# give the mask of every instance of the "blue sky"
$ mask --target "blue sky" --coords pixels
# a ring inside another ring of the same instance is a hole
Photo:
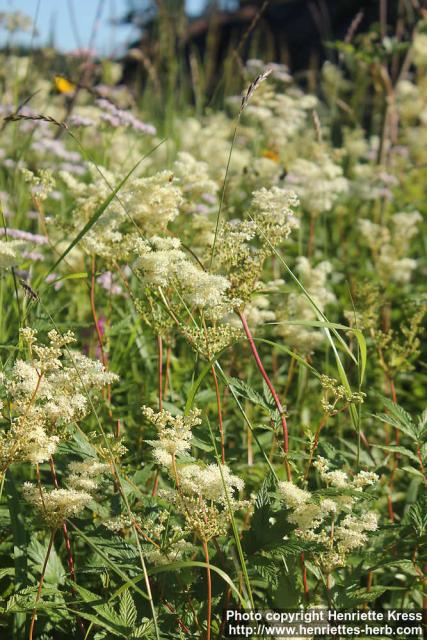
[[[35,19],[38,4],[37,28],[39,33],[34,43],[39,44],[45,43],[53,32],[56,48],[65,51],[69,51],[81,46],[88,47],[99,0],[0,0],[0,11],[14,11],[19,10]],[[109,54],[121,51],[135,33],[131,27],[112,28],[109,21],[122,15],[126,11],[128,4],[127,0],[104,0],[104,7],[95,41],[95,49],[102,54]],[[202,0],[187,0],[189,9],[193,11],[198,9],[202,4]],[[72,28],[69,7],[70,3],[73,7],[79,42],[75,32]],[[5,35],[1,30],[0,35],[0,45],[4,43]],[[20,37],[21,41],[29,42],[29,37]]]

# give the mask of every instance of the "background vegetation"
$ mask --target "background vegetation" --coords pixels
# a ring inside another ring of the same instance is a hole
[[[222,638],[224,608],[371,607],[425,609],[426,453],[425,256],[427,82],[427,22],[416,2],[403,4],[397,23],[378,22],[366,33],[353,20],[344,39],[333,43],[334,58],[298,85],[283,64],[241,59],[236,48],[215,71],[221,91],[209,93],[205,80],[206,63],[164,47],[161,58],[150,59],[139,49],[142,82],[125,85],[122,64],[82,54],[65,58],[48,49],[19,56],[15,45],[18,29],[33,29],[21,15],[2,14],[1,23],[10,38],[1,59],[0,238],[1,359],[0,506],[0,624],[5,638]]]

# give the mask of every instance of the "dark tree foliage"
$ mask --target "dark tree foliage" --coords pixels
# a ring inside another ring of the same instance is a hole
[[[206,2],[203,12],[199,16],[187,15],[185,30],[176,34],[187,53],[195,49],[202,60],[205,56],[209,47],[209,37],[215,32],[216,43],[215,50],[216,66],[220,66],[230,51],[238,49],[240,59],[244,61],[251,57],[259,57],[267,61],[285,62],[293,73],[305,70],[314,64],[317,68],[323,60],[334,55],[327,43],[344,39],[354,26],[357,33],[365,32],[381,20],[380,3],[376,0],[240,0],[226,0]],[[168,15],[170,21],[181,25],[179,18],[185,16],[185,3],[181,0],[168,0],[157,3],[146,0],[135,0],[129,4],[129,10],[122,20],[127,23],[131,22],[140,28],[141,36],[132,46],[142,46],[149,51],[158,39],[163,17]],[[388,25],[394,25],[398,16],[398,0],[392,0],[386,3],[386,13],[383,17]]]

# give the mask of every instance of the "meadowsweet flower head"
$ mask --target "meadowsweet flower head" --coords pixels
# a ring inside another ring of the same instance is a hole
[[[35,464],[47,461],[55,451],[68,426],[84,418],[89,412],[88,393],[99,390],[118,379],[115,374],[106,372],[102,364],[83,355],[69,351],[69,346],[76,341],[74,336],[70,331],[62,335],[55,330],[48,332],[48,344],[43,344],[38,341],[37,332],[29,327],[20,329],[20,336],[29,354],[26,360],[19,358],[14,362],[3,381],[6,397],[13,401],[9,431],[2,431],[0,438],[0,464],[5,468],[14,461],[22,460]]]
[[[89,493],[93,492],[97,489],[99,476],[108,471],[109,469],[108,465],[104,463],[100,463],[92,459],[81,462],[73,462],[68,465],[68,469],[67,484],[73,489],[79,491],[85,491]]]
[[[251,206],[252,218],[260,229],[260,234],[265,234],[272,243],[275,244],[288,237],[292,230],[298,227],[299,222],[295,215],[293,209],[298,206],[299,201],[295,192],[274,186],[269,189],[263,188],[253,193]]]
[[[7,241],[3,240],[0,240],[0,268],[4,269],[13,267],[19,264],[22,259],[22,252],[25,246],[22,241],[11,240]]]
[[[427,64],[427,33],[421,32],[415,34],[412,44],[412,55],[414,62],[417,66],[425,67]]]
[[[179,188],[174,182],[173,177],[169,171],[162,171],[149,178],[138,178],[132,181],[121,193],[121,199],[126,205],[131,216],[138,225],[145,236],[152,236],[166,231],[168,224],[176,218],[183,203],[183,197]]]
[[[229,509],[236,510],[244,505],[236,499],[236,494],[243,489],[244,483],[240,478],[233,474],[226,465],[210,464],[208,465],[182,462],[177,456],[188,453],[191,447],[192,428],[201,423],[199,410],[194,410],[187,415],[174,417],[167,411],[155,412],[148,407],[143,407],[143,412],[146,418],[157,427],[159,436],[158,440],[148,442],[153,448],[154,459],[165,468],[175,485],[175,489],[162,489],[158,494],[177,508],[185,518],[187,529],[196,533],[201,540],[207,541],[226,532],[230,521]]]
[[[26,482],[23,486],[23,498],[37,510],[45,522],[51,529],[58,529],[67,518],[78,516],[91,501],[92,497],[89,492],[70,489],[56,489],[48,490],[38,487],[32,483]]]
[[[173,416],[166,410],[156,413],[149,406],[142,406],[144,416],[151,424],[155,425],[158,431],[159,440],[151,441],[147,441],[154,449],[153,455],[155,459],[160,465],[168,467],[172,464],[172,461],[175,456],[187,453],[191,449],[192,428],[201,424],[200,413],[197,409],[191,411],[187,416]]]
[[[367,219],[359,220],[359,226],[364,243],[371,249],[373,259],[379,278],[385,282],[391,280],[401,284],[409,282],[413,272],[417,265],[417,261],[406,256],[410,252],[411,239],[418,233],[418,226],[422,220],[421,214],[417,211],[411,212],[399,212],[392,215],[391,226],[379,225]]]
[[[188,494],[198,495],[207,500],[226,504],[226,496],[233,498],[235,493],[241,491],[244,486],[242,479],[232,474],[229,468],[225,465],[210,464],[206,466],[200,466],[196,464],[182,466],[178,468],[178,473],[179,483],[181,490]]]
[[[279,482],[278,487],[279,492],[287,507],[295,509],[303,505],[311,498],[311,494],[307,491],[301,489],[291,482],[283,481],[284,482]]]
[[[368,538],[367,533],[376,531],[378,518],[374,512],[363,512],[359,507],[363,487],[373,484],[378,480],[378,476],[373,473],[362,471],[351,480],[346,473],[340,470],[329,471],[329,462],[320,455],[314,463],[324,484],[335,489],[332,496],[323,498],[314,493],[300,489],[290,482],[280,482],[278,488],[280,497],[291,512],[288,516],[288,521],[296,526],[295,533],[297,537],[308,542],[315,542],[319,549],[313,552],[314,561],[328,572],[345,565],[346,557],[351,551],[365,544]],[[338,489],[355,489],[360,492],[360,498],[345,493],[339,494]]]
[[[230,300],[235,302],[229,305],[236,307],[242,306],[249,301],[252,296],[256,284],[261,278],[261,274],[265,260],[274,253],[274,248],[282,243],[298,224],[292,208],[297,202],[295,194],[287,190],[274,187],[269,190],[263,189],[254,192],[249,212],[250,220],[232,220],[223,224],[220,230],[216,249],[218,261],[227,274],[230,285],[228,296]]]
[[[317,319],[316,311],[305,293],[297,292],[291,292],[285,301],[284,308],[279,310],[277,314],[278,322],[285,320],[286,324],[279,324],[278,331],[294,348],[304,353],[309,353],[321,345],[325,338],[323,332],[304,325],[292,324],[292,319],[312,321]],[[303,285],[317,307],[323,312],[328,305],[333,303],[337,300],[328,283],[328,278],[332,270],[332,265],[327,261],[320,262],[314,267],[307,258],[302,256],[297,259],[296,270]]]
[[[184,205],[187,209],[191,210],[195,203],[199,203],[211,198],[211,204],[216,201],[218,189],[218,185],[210,176],[209,169],[209,165],[205,162],[195,159],[189,152],[179,152],[173,168],[174,174],[181,188],[183,194],[185,198],[190,204]]]
[[[138,256],[136,266],[140,269],[145,282],[150,285],[161,286],[166,287],[175,278],[181,267],[187,258],[184,252],[181,248],[180,240],[176,238],[165,238],[157,236],[153,236],[148,241],[137,238],[135,245],[135,251]]]
[[[340,525],[336,527],[334,534],[337,541],[337,546],[340,554],[346,554],[367,543],[368,537],[367,532],[372,532],[376,530],[378,525],[378,516],[373,512],[367,512],[361,517],[356,517],[351,514],[347,515],[342,521]]]
[[[214,314],[217,307],[221,308],[216,315],[221,315],[225,294],[230,285],[227,279],[220,275],[211,274],[205,271],[198,265],[188,259],[187,255],[182,251],[180,241],[173,238],[163,238],[154,235],[149,241],[137,240],[134,248],[138,255],[137,267],[141,270],[144,280],[148,285],[165,287],[170,286],[178,290],[188,305],[202,308]]]
[[[324,152],[319,152],[316,161],[307,160],[299,157],[292,165],[286,180],[290,187],[297,193],[301,200],[302,205],[313,215],[317,215],[323,212],[329,212],[332,208],[339,197],[348,192],[348,182],[343,176],[343,172],[340,166],[334,163],[332,159]]]
[[[37,176],[31,171],[22,167],[21,171],[24,177],[25,181],[31,185],[31,190],[34,200],[43,201],[47,198],[54,188],[55,184],[55,180],[51,171],[42,169],[39,172]]]

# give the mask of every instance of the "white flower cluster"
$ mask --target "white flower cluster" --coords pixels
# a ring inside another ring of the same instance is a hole
[[[279,324],[278,331],[292,347],[304,353],[310,353],[324,341],[324,332],[305,325],[291,324],[293,320],[310,322],[319,319],[311,302],[304,293],[296,292],[289,294],[286,301],[285,308],[277,314],[279,320],[291,323],[289,324]],[[332,265],[327,261],[320,262],[316,266],[312,266],[307,258],[301,256],[297,259],[296,270],[304,287],[320,311],[324,312],[327,305],[334,303],[336,299],[334,294],[328,286],[327,279],[332,270]]]
[[[194,205],[202,203],[211,204],[216,203],[218,190],[218,185],[210,176],[209,169],[209,165],[205,162],[198,160],[188,152],[182,151],[178,153],[177,158],[173,166],[173,171],[176,178],[188,203],[187,208],[194,211]]]
[[[61,336],[54,329],[48,333],[49,345],[38,344],[36,331],[25,327],[20,333],[28,351],[28,360],[17,359],[11,369],[9,375],[5,376],[1,384],[4,390],[10,409],[11,425],[9,431],[2,433],[0,440],[0,459],[3,470],[14,461],[23,460],[36,464],[48,460],[55,450],[66,427],[72,423],[79,421],[89,413],[87,393],[91,390],[99,390],[118,379],[117,375],[106,372],[100,361],[94,361],[79,353],[70,353],[68,345],[76,341],[71,331]]]
[[[371,163],[358,163],[353,170],[353,179],[351,185],[351,191],[354,196],[361,200],[373,202],[379,199],[386,201],[392,201],[394,197],[393,193],[393,189],[399,185],[399,180],[394,174],[387,171],[380,165],[374,165]],[[379,151],[380,140],[376,137],[372,137],[369,141],[370,147],[366,155],[370,158],[376,159],[378,155]]]
[[[277,187],[269,189],[264,188],[253,192],[249,220],[232,220],[223,224],[219,233],[217,247],[217,258],[222,268],[226,271],[230,284],[229,299],[235,301],[233,307],[239,307],[251,299],[261,275],[265,259],[274,253],[274,248],[282,243],[298,225],[293,208],[298,202],[294,192]]]
[[[177,132],[180,137],[180,146],[181,150],[188,152],[195,158],[208,164],[212,180],[220,184],[223,179],[230,149],[230,142],[234,127],[233,121],[222,112],[209,115],[203,119],[187,118],[177,123]],[[251,152],[237,145],[233,150],[229,171],[230,178],[239,174],[251,163]]]
[[[155,460],[166,469],[175,485],[175,489],[164,489],[159,492],[159,497],[165,498],[184,514],[188,530],[195,531],[201,539],[206,541],[225,532],[228,526],[230,517],[229,508],[235,510],[244,505],[238,501],[235,494],[243,490],[244,484],[240,478],[232,474],[226,465],[196,463],[180,461],[179,456],[188,455],[191,448],[192,428],[201,423],[199,410],[192,411],[186,416],[172,416],[167,410],[156,413],[148,407],[143,407],[143,412],[146,418],[157,427],[159,435],[158,441],[146,441],[153,447]]]
[[[225,465],[210,464],[206,466],[200,466],[197,464],[187,464],[178,469],[178,475],[180,488],[187,494],[197,495],[202,496],[205,500],[217,502],[226,505],[226,497],[232,498],[235,492],[239,492],[243,490],[244,484],[243,480],[231,473],[229,468]]]
[[[92,499],[91,495],[85,491],[80,491],[64,489],[55,489],[48,491],[31,483],[27,482],[23,486],[23,495],[24,499],[37,509],[48,526],[55,529],[61,526],[65,519],[79,515]]]
[[[81,245],[86,252],[115,260],[128,258],[136,237],[146,237],[165,232],[168,224],[175,219],[184,201],[179,187],[175,186],[171,172],[161,171],[153,176],[145,178],[129,178],[118,194],[111,202],[98,220],[82,239]],[[73,229],[77,232],[89,221],[99,207],[109,196],[120,180],[121,176],[102,168],[102,177],[99,173],[99,169],[90,164],[88,168],[92,179],[87,183],[78,180],[68,172],[61,171],[60,174],[74,198],[76,203],[73,219]],[[135,231],[135,224],[140,232]]]
[[[189,259],[182,250],[180,240],[173,238],[164,238],[155,235],[148,241],[137,239],[135,246],[135,251],[138,256],[137,267],[141,270],[144,281],[148,286],[176,287],[189,305],[208,309],[213,311],[223,303],[225,294],[230,285],[227,279],[222,276],[208,273]]]
[[[128,210],[129,214],[138,225],[144,235],[151,236],[165,231],[169,222],[175,219],[183,202],[181,191],[173,182],[173,175],[167,171],[162,171],[151,177],[132,180],[126,185],[120,193],[120,198]]]
[[[151,424],[155,425],[158,431],[158,440],[151,441],[147,441],[154,449],[154,458],[161,466],[170,467],[175,456],[184,454],[189,452],[191,448],[192,428],[201,424],[200,414],[200,410],[192,410],[187,416],[174,416],[166,410],[156,413],[149,406],[142,406],[144,416]]]
[[[59,488],[48,490],[29,482],[23,484],[23,498],[38,510],[43,519],[50,528],[57,529],[68,518],[78,516],[91,501],[98,486],[96,478],[108,470],[108,465],[99,463],[95,460],[86,460],[82,462],[73,462],[68,467],[69,474],[64,480],[71,487],[67,489]]]
[[[19,264],[22,259],[22,252],[25,247],[25,243],[19,240],[0,240],[0,269],[5,269],[13,267]]]
[[[23,167],[20,172],[23,174],[25,181],[31,185],[31,191],[35,200],[44,201],[52,191],[55,185],[55,180],[51,172],[53,171],[41,169],[38,175],[35,174],[31,171]]]
[[[415,64],[418,66],[424,67],[427,66],[427,33],[423,32],[419,32],[415,34],[412,44],[412,58]]]
[[[69,486],[76,490],[80,490],[89,492],[93,492],[98,488],[97,478],[102,474],[108,472],[109,468],[107,464],[98,462],[92,459],[89,459],[82,462],[71,462],[68,466],[69,474],[67,478],[67,482]]]
[[[359,500],[354,494],[334,494],[330,497],[320,498],[315,494],[299,488],[291,482],[279,482],[278,489],[279,493],[286,507],[291,510],[288,520],[296,526],[296,533],[301,539],[321,545],[322,551],[315,559],[318,564],[328,572],[340,566],[344,566],[347,554],[356,548],[361,546],[367,542],[367,533],[377,530],[378,519],[375,512],[353,513],[357,508]],[[329,462],[320,456],[315,463],[322,481],[329,487],[336,489],[350,489],[362,492],[362,488],[376,483],[379,479],[375,473],[362,471],[351,480],[343,470],[329,470]]]
[[[252,198],[251,211],[253,219],[262,233],[268,236],[270,240],[275,244],[286,238],[290,235],[291,231],[299,226],[299,222],[295,215],[293,208],[297,207],[299,203],[298,196],[292,191],[274,186],[269,189],[264,187],[254,192]]]
[[[316,108],[318,101],[314,95],[307,95],[295,87],[290,87],[284,92],[278,92],[268,83],[263,83],[245,110],[245,115],[248,120],[255,123],[257,128],[261,128],[270,146],[274,148],[278,139],[285,145],[303,131],[312,110]]]
[[[324,152],[319,152],[315,160],[309,160],[302,158],[298,158],[291,166],[286,179],[287,184],[297,193],[301,200],[301,204],[314,216],[324,212],[329,212],[338,199],[340,197],[348,192],[349,185],[347,179],[343,175],[342,168],[338,165]]]
[[[367,219],[360,219],[359,226],[362,238],[365,244],[370,248],[377,273],[384,282],[392,281],[403,284],[409,282],[412,274],[417,265],[417,260],[407,257],[410,249],[410,241],[418,233],[418,226],[422,220],[421,214],[417,211],[411,212],[401,212],[393,214],[391,218],[391,228],[377,224]]]
[[[316,461],[315,460],[314,466],[318,471],[323,482],[329,486],[340,488],[354,488],[360,491],[363,487],[375,484],[379,479],[378,475],[372,472],[360,471],[351,481],[347,474],[341,470],[329,471],[329,462],[324,458],[319,455]]]

